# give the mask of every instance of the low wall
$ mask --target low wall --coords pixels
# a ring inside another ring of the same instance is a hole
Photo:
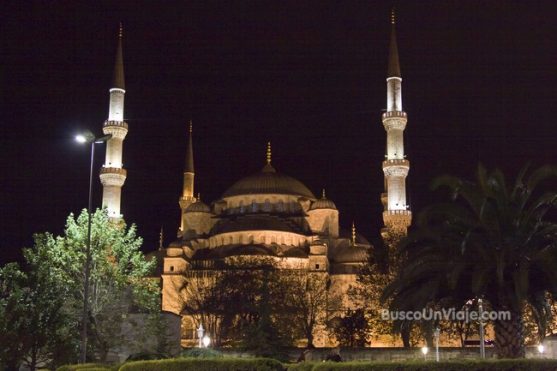
[[[423,360],[424,356],[419,348],[383,347],[385,348],[341,348],[340,355],[344,361],[361,360],[396,361],[416,359]],[[439,347],[440,360],[445,360],[457,358],[462,359],[468,359],[479,358],[479,347],[468,347],[464,348],[456,347]],[[331,353],[332,348],[316,348],[309,351],[306,355],[306,360],[322,361]],[[536,347],[527,347],[526,352],[527,358],[553,358],[553,354],[548,352],[540,355]],[[217,349],[228,356],[235,357],[251,357],[251,353],[227,348]],[[285,350],[290,360],[295,361],[299,358],[304,349],[300,348],[289,348]],[[494,347],[485,347],[486,358],[495,358]],[[435,350],[433,347],[425,357],[429,360],[435,360]]]

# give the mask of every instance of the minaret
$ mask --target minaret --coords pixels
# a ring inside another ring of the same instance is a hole
[[[391,15],[391,35],[389,53],[389,59],[387,79],[387,110],[382,116],[382,121],[387,135],[386,158],[382,164],[385,180],[385,193],[381,196],[384,208],[383,217],[385,227],[382,232],[384,238],[388,236],[406,235],[407,229],[411,222],[411,213],[406,201],[406,178],[409,172],[410,164],[404,153],[403,133],[407,122],[407,114],[403,111],[402,102],[401,84],[402,80],[400,69],[395,26],[395,13],[393,8]]]
[[[111,139],[107,142],[105,163],[100,172],[100,179],[103,186],[103,197],[102,206],[107,208],[109,217],[113,221],[118,222],[123,218],[120,213],[121,193],[121,189],[126,179],[127,173],[122,164],[123,143],[128,131],[128,126],[124,119],[124,96],[125,94],[124,71],[122,49],[122,41],[123,33],[122,24],[120,24],[119,30],[113,79],[112,86],[109,90],[110,96],[108,119],[104,122],[103,129],[104,134],[112,134]]]
[[[195,176],[193,155],[192,132],[192,123],[190,119],[189,128],[189,133],[186,152],[184,173],[183,174],[183,186],[182,195],[179,200],[179,204],[181,209],[181,225],[178,233],[178,237],[182,237],[184,231],[186,230],[185,213],[186,208],[192,203],[196,201],[195,197],[193,197],[194,193],[194,176]]]

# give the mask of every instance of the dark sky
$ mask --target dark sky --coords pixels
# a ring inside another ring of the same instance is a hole
[[[130,131],[124,143],[124,163],[129,175],[122,194],[122,211],[128,223],[136,223],[145,240],[144,251],[156,248],[160,226],[166,230],[166,244],[174,237],[179,223],[178,199],[181,189],[188,119],[193,119],[197,190],[206,202],[219,197],[234,181],[259,170],[264,165],[266,141],[273,143],[273,163],[277,170],[298,178],[318,195],[323,186],[340,211],[342,227],[348,227],[354,218],[359,231],[374,241],[381,225],[380,195],[383,185],[381,165],[385,149],[385,135],[379,115],[386,105],[385,81],[389,32],[389,12],[393,1],[344,1],[138,2],[12,2],[4,2],[0,17],[1,104],[0,169],[0,262],[19,259],[21,247],[30,245],[32,233],[46,231],[61,233],[67,215],[87,206],[89,150],[73,142],[73,135],[84,128],[99,134],[108,113],[108,90],[111,82],[118,22],[124,22],[124,55],[126,75],[126,118]],[[406,151],[411,164],[407,187],[412,210],[417,212],[432,199],[428,186],[434,176],[447,173],[471,177],[479,161],[490,167],[498,166],[511,176],[528,161],[538,164],[555,162],[557,151],[554,108],[557,95],[557,5],[552,1],[407,1],[398,3],[398,35],[403,81],[403,105],[410,118],[405,133]],[[100,205],[101,187],[96,174],[105,156],[101,145],[96,159],[95,204]]]

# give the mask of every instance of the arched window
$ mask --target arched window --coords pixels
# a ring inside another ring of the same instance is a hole
[[[272,211],[271,204],[269,199],[265,199],[263,209],[264,212],[270,212]]]
[[[195,333],[196,329],[192,319],[186,316],[182,317],[181,326],[181,338],[189,340],[196,339],[196,335]]]

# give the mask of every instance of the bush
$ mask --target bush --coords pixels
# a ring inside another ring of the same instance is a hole
[[[182,351],[180,355],[181,357],[194,358],[220,358],[224,357],[222,353],[216,350],[208,348],[193,348]]]
[[[305,361],[294,364],[288,366],[288,371],[312,371],[314,366],[323,362],[311,361]]]
[[[174,359],[158,360],[132,362],[123,364],[119,371],[230,371],[234,370],[241,371],[281,371],[284,369],[281,363],[273,359],[257,358],[249,359],[233,358],[211,359],[179,358]]]
[[[156,360],[169,358],[169,356],[165,354],[161,353],[160,353],[139,352],[141,353],[136,353],[132,354],[127,357],[126,362],[130,361],[151,360]]]
[[[84,364],[64,365],[56,369],[56,371],[97,371],[101,370],[106,371],[110,371],[111,369],[109,365],[97,363],[86,363]]]
[[[309,362],[308,364],[312,368],[299,368],[302,364],[291,366],[288,370],[305,371],[338,371],[342,370],[353,371],[440,371],[516,371],[524,370],[535,371],[555,371],[557,368],[557,360],[541,359],[514,359],[492,360],[475,360],[459,359],[439,362],[428,361],[428,362],[413,360],[415,361],[397,362],[376,362],[372,361],[344,362],[337,363],[331,362]]]

